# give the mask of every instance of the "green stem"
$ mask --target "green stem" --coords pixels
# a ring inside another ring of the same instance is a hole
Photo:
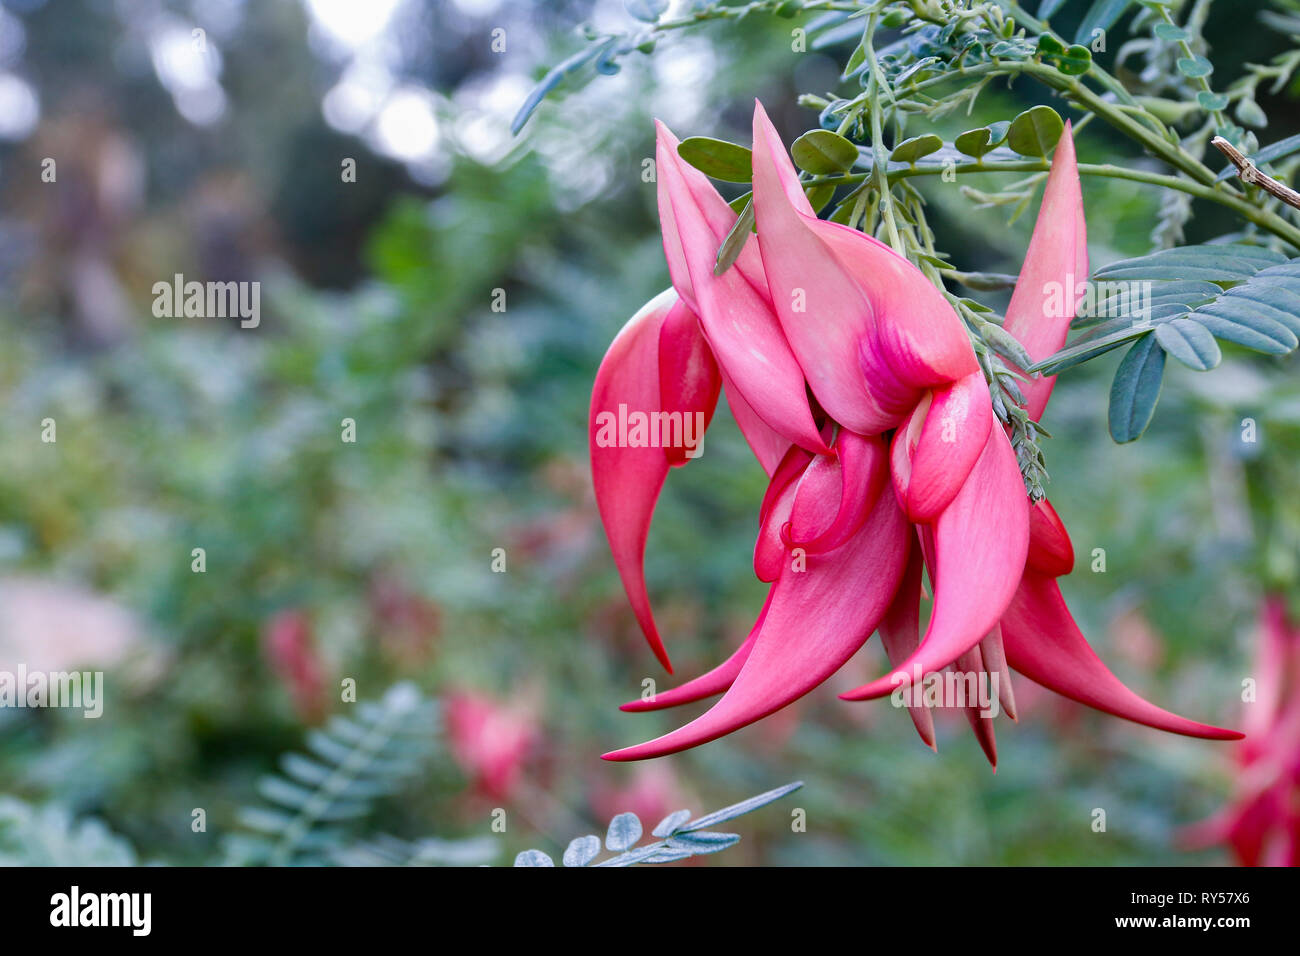
[[[1222,205],[1300,249],[1300,228],[1238,196],[1179,177],[1109,164],[1078,164],[1078,172],[1083,175],[1132,181],[1180,191],[1201,199]],[[943,174],[947,169],[959,174],[1009,172],[1048,172],[1051,164],[1044,160],[1002,161],[985,162],[974,160],[950,166],[912,166],[887,172],[890,180]],[[875,177],[875,169],[870,173],[815,177],[809,180],[807,186],[859,184]]]
[[[885,221],[891,245],[900,255],[906,257],[906,249],[901,243],[893,208],[893,196],[888,183],[888,160],[884,145],[880,103],[880,96],[889,91],[875,55],[873,42],[878,16],[873,13],[869,19],[863,41],[871,77],[868,90],[874,161],[873,170],[880,202],[880,209]]]

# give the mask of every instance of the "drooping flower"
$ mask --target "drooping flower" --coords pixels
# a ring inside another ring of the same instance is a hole
[[[1300,627],[1288,619],[1285,599],[1276,595],[1265,600],[1258,625],[1253,698],[1246,703],[1241,721],[1248,735],[1235,749],[1234,794],[1228,806],[1211,818],[1182,831],[1181,842],[1196,849],[1221,844],[1228,846],[1240,866],[1300,866]]]
[[[754,573],[773,586],[750,635],[728,662],[681,686],[623,708],[649,711],[723,694],[710,711],[671,734],[605,756],[622,761],[663,755],[705,743],[779,710],[827,679],[878,630],[894,669],[842,698],[878,698],[925,675],[950,669],[998,675],[1001,705],[1015,716],[1008,666],[1063,694],[1120,716],[1181,733],[1217,738],[1238,735],[1167,714],[1125,689],[1093,654],[1062,602],[1054,580],[1073,567],[1072,546],[1050,504],[1029,502],[1007,431],[994,421],[986,385],[966,330],[941,291],[904,257],[869,235],[816,218],[772,124],[758,104],[754,117],[753,194],[758,239],[746,242],[733,268],[714,275],[715,253],[736,219],[704,175],[680,160],[672,134],[659,125],[657,160],[660,217],[673,287],[642,309],[616,338],[597,375],[591,410],[591,455],[597,500],[620,574],[646,637],[667,667],[667,659],[651,613],[641,565],[652,511],[670,466],[686,462],[677,444],[613,442],[599,428],[617,407],[671,418],[677,412],[711,418],[719,380],[739,425],[771,480],[759,512]],[[1087,270],[1081,194],[1068,129],[1058,148],[1035,232],[1005,325],[1037,360],[1060,347],[1074,310],[1045,309],[1051,282],[1071,290]],[[982,747],[996,761],[991,718],[967,708]],[[1026,389],[1029,414],[1040,416],[1053,383],[1037,379]],[[919,633],[922,578],[928,571],[934,602],[924,637]],[[921,737],[933,747],[933,728],[925,705],[908,706]]]

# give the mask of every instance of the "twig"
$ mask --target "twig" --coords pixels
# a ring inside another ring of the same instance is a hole
[[[1240,179],[1245,183],[1259,186],[1270,195],[1295,208],[1300,209],[1300,193],[1281,183],[1260,171],[1252,162],[1223,137],[1217,136],[1210,143],[1220,150],[1237,169]]]

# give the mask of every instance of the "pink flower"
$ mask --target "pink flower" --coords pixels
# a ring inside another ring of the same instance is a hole
[[[474,787],[491,799],[506,800],[512,795],[521,778],[525,763],[536,743],[535,721],[531,712],[506,706],[485,695],[472,692],[457,692],[446,697],[445,714],[451,753],[461,768],[471,779]]]
[[[1194,848],[1226,843],[1241,866],[1300,866],[1300,628],[1288,621],[1285,602],[1279,595],[1265,600],[1259,622],[1254,699],[1246,705],[1242,720],[1249,736],[1236,749],[1235,793],[1229,805],[1218,814],[1181,832],[1182,843]]]
[[[623,812],[634,812],[648,829],[673,812],[691,804],[692,800],[686,796],[676,776],[669,765],[661,763],[636,766],[624,785],[612,787],[607,776],[603,775],[592,783],[590,803],[597,819],[608,820]]]
[[[707,714],[652,742],[605,755],[608,760],[633,760],[676,752],[725,735],[786,706],[833,675],[878,629],[894,670],[841,696],[852,700],[882,697],[922,676],[948,669],[997,676],[1002,707],[1015,717],[1008,666],[1060,693],[1116,715],[1179,733],[1220,738],[1240,735],[1171,715],[1129,692],[1099,661],[1074,623],[1054,582],[1074,565],[1070,538],[1048,502],[1030,503],[1007,431],[995,423],[987,388],[967,332],[942,293],[909,261],[872,237],[815,216],[774,128],[759,104],[754,116],[753,199],[758,234],[723,275],[714,275],[715,254],[736,218],[705,177],[678,158],[673,136],[660,124],[657,160],[660,217],[673,288],[644,307],[617,336],[597,374],[591,409],[591,456],[597,502],[613,554],[642,630],[666,668],[669,662],[651,612],[641,564],[653,508],[670,467],[690,460],[675,431],[658,444],[611,431],[613,411],[710,419],[721,382],[738,424],[771,480],[760,513],[754,572],[773,586],[752,632],[731,659],[703,676],[623,710],[657,709],[724,694]],[[1082,202],[1069,130],[1059,145],[1033,239],[1005,324],[1036,360],[1060,348],[1073,315],[1047,309],[1051,282],[1070,289],[1087,268]],[[990,761],[996,762],[991,717],[966,709]],[[1025,389],[1030,416],[1039,417],[1054,383],[1035,379]],[[922,577],[928,571],[934,603],[924,638],[919,632]],[[934,746],[932,719],[923,703],[908,707],[923,741]]]
[[[263,634],[264,651],[273,670],[288,690],[293,700],[295,710],[302,719],[312,723],[321,718],[326,710],[326,675],[316,644],[310,619],[304,610],[294,609],[279,612],[268,621]]]

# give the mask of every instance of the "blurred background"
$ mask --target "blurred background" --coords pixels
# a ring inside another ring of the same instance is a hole
[[[1087,711],[1019,681],[1020,724],[999,720],[1000,766],[993,774],[961,717],[940,722],[940,754],[923,747],[901,709],[834,698],[886,666],[875,640],[835,679],[792,707],[719,743],[644,765],[606,765],[598,754],[666,731],[694,713],[620,714],[647,677],[671,687],[639,637],[597,522],[586,466],[586,403],[599,358],[628,315],[667,284],[652,184],[641,179],[657,116],[679,134],[746,140],[753,96],[761,97],[789,141],[818,122],[796,94],[837,90],[842,48],[791,52],[791,21],[762,16],[680,32],[587,85],[567,84],[512,138],[509,120],[543,71],[582,46],[580,24],[627,29],[622,0],[58,0],[2,0],[0,25],[0,669],[105,671],[105,712],[0,709],[0,862],[243,862],[270,774],[333,716],[354,714],[340,687],[354,680],[357,701],[379,701],[395,683],[438,703],[441,729],[400,786],[383,787],[311,849],[318,859],[372,861],[377,841],[460,841],[498,864],[529,846],[552,852],[630,808],[650,825],[679,806],[705,812],[797,778],[804,790],[732,825],[746,839],[704,864],[1222,864],[1222,850],[1180,851],[1176,830],[1211,814],[1230,790],[1231,748],[1164,735]],[[1300,450],[1300,394],[1293,364],[1234,354],[1209,376],[1172,367],[1152,430],[1139,444],[1115,447],[1105,433],[1106,392],[1117,358],[1065,373],[1048,412],[1050,496],[1072,533],[1080,561],[1063,590],[1099,654],[1138,692],[1196,720],[1237,724],[1257,613],[1266,592],[1295,593],[1300,514],[1293,461]],[[678,674],[690,676],[723,659],[746,634],[763,598],[750,558],[764,476],[721,408],[702,459],[672,476],[652,530],[646,572]],[[1017,272],[1033,214],[1008,226],[1006,208],[979,209],[953,185],[925,186],[940,244],[961,268]],[[1147,251],[1161,197],[1138,183],[1084,182],[1093,265]],[[260,281],[262,321],[154,316],[152,285],[179,272],[189,281]],[[1290,41],[1221,3],[1207,32],[1223,75],[1286,50]],[[1016,115],[1036,90],[993,88],[944,134]],[[1300,131],[1290,88],[1260,100],[1271,121],[1262,143]],[[1083,162],[1132,157],[1132,147],[1093,124],[1077,144]],[[1208,209],[1188,241],[1234,228]],[[791,831],[794,808],[806,810],[807,832]]]

